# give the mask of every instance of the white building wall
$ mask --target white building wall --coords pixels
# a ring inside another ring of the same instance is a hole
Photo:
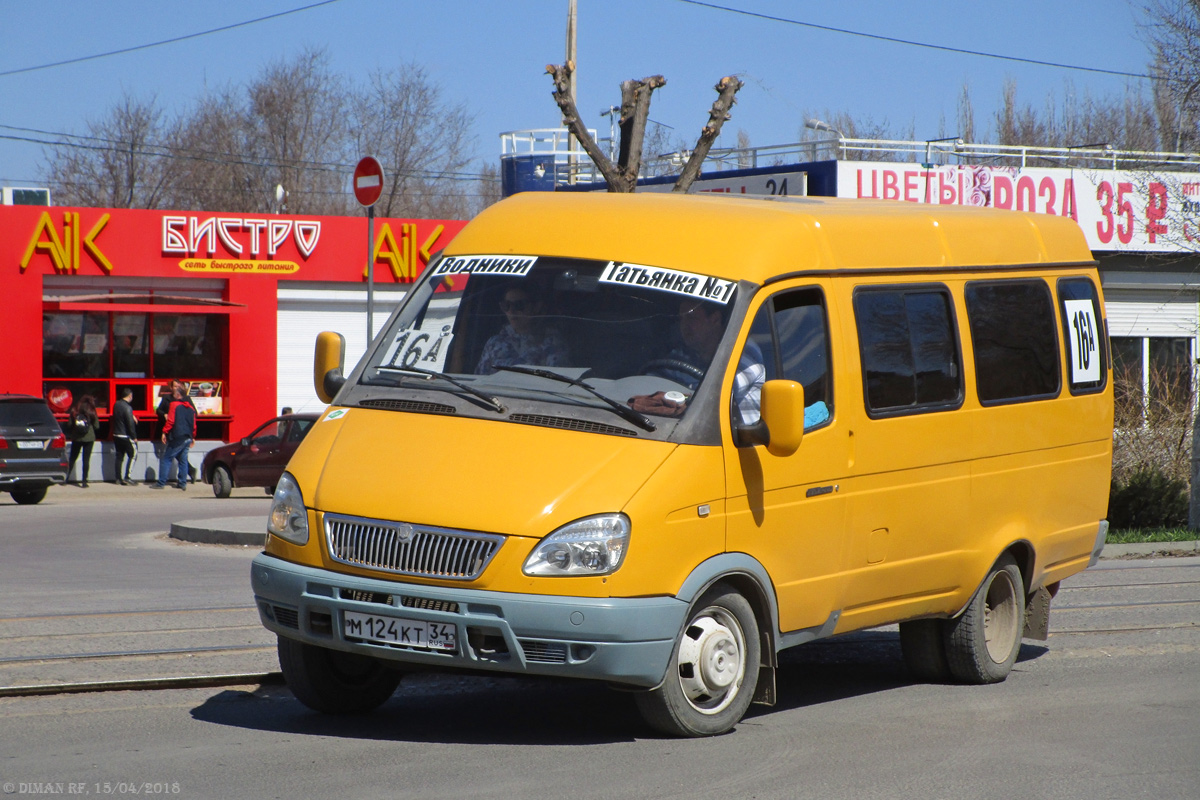
[[[281,282],[278,294],[277,336],[277,408],[289,406],[296,412],[319,412],[326,407],[318,398],[313,387],[313,353],[316,335],[325,330],[340,332],[346,339],[345,372],[349,372],[366,351],[366,325],[367,293],[365,288],[344,288],[336,284],[295,284],[285,285]],[[374,299],[374,334],[378,334],[406,292],[376,287]]]

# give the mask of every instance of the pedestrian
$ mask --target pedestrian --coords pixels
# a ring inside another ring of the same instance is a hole
[[[91,395],[82,395],[70,409],[67,424],[71,445],[69,458],[68,477],[72,472],[78,459],[82,453],[81,480],[79,485],[83,488],[89,488],[88,480],[91,454],[99,432],[99,422],[94,399]]]
[[[162,440],[164,447],[163,454],[159,462],[159,470],[157,481],[149,487],[156,490],[165,488],[171,462],[176,460],[178,467],[177,472],[178,488],[186,491],[189,472],[188,465],[188,454],[195,437],[196,427],[196,412],[180,383],[172,388],[172,397],[168,407]]]
[[[131,388],[125,387],[120,392],[120,399],[115,403],[110,422],[116,457],[116,480],[119,485],[132,485],[136,482],[129,477],[135,459],[137,440],[136,422],[130,402],[133,392]],[[123,460],[125,464],[124,473],[121,472]]]
[[[178,389],[195,412],[195,406],[189,394],[189,386],[179,379],[171,379],[156,408],[157,424],[152,440],[155,457],[161,460],[165,453],[165,448],[163,436],[166,426],[166,419],[170,405],[174,397],[174,392]]]
[[[289,415],[293,413],[293,408],[289,406],[284,406],[281,411],[281,415]]]

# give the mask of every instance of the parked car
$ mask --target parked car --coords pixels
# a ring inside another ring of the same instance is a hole
[[[271,419],[242,440],[209,451],[204,457],[201,468],[202,480],[212,485],[214,494],[221,498],[229,497],[234,487],[260,486],[266,488],[268,494],[273,494],[275,485],[297,447],[320,414],[290,414]]]
[[[45,498],[49,485],[64,483],[67,477],[68,463],[65,437],[54,416],[43,399],[28,395],[0,394],[0,491],[8,491],[18,504],[36,504]]]

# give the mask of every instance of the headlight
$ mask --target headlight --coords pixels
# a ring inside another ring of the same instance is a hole
[[[545,538],[533,551],[524,564],[523,573],[532,576],[594,576],[611,574],[619,568],[627,550],[631,527],[629,520],[624,514],[607,514],[582,519],[568,524]]]
[[[277,482],[267,526],[270,533],[294,544],[303,545],[308,542],[309,534],[307,513],[300,490],[292,476],[285,472]]]

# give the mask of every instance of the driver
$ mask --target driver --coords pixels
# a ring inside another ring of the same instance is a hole
[[[678,368],[667,362],[654,368],[652,374],[669,379],[684,386],[692,392],[696,389],[716,353],[724,333],[725,321],[721,307],[709,301],[687,298],[680,302],[678,318],[680,344],[671,349],[664,361],[679,363]],[[758,421],[761,389],[767,375],[762,352],[754,340],[748,340],[740,358],[734,382],[733,399],[745,423]],[[679,394],[659,392],[653,395],[630,398],[629,403],[635,410],[667,416],[679,416],[685,411],[686,400],[667,396]]]

